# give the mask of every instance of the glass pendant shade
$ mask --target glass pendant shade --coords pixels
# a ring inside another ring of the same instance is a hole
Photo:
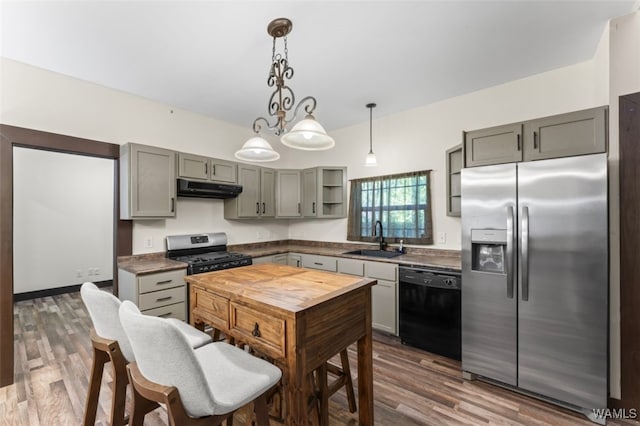
[[[335,146],[335,142],[333,138],[328,135],[325,130],[311,115],[307,115],[304,119],[298,122],[292,129],[281,137],[281,142],[285,145],[292,148],[303,150],[326,150]]]
[[[365,106],[370,110],[370,150],[365,159],[365,166],[370,167],[377,166],[377,159],[373,151],[372,146],[372,111],[377,105],[374,103],[370,103]]]
[[[365,160],[365,166],[370,167],[377,166],[377,159],[374,153],[372,151],[368,153]]]
[[[266,162],[278,160],[280,156],[265,139],[259,136],[254,136],[244,143],[241,149],[235,152],[235,157],[241,160],[255,162]]]

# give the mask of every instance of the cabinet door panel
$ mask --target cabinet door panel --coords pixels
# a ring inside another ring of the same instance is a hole
[[[262,168],[261,171],[261,207],[260,213],[262,217],[275,217],[275,197],[276,175],[275,170]]]
[[[211,159],[210,165],[210,179],[214,181],[233,183],[237,183],[237,163],[231,161],[227,161],[218,159]]]
[[[175,152],[153,147],[133,145],[131,153],[131,189],[132,217],[175,217],[175,191],[176,187],[175,164]]]
[[[300,171],[296,170],[277,170],[277,185],[276,208],[276,217],[301,217],[300,203],[301,201],[300,190]]]
[[[302,215],[305,217],[314,217],[318,215],[317,185],[317,171],[316,167],[311,169],[306,169],[302,171],[302,192],[303,196],[302,209]]]
[[[242,193],[237,197],[238,217],[258,217],[260,210],[260,171],[259,167],[241,164],[238,169],[238,184],[242,185],[243,189]]]
[[[373,328],[397,335],[396,318],[397,307],[396,294],[396,283],[392,281],[381,280],[377,280],[377,284],[372,287],[372,324]]]
[[[598,153],[606,152],[606,107],[581,111],[559,115],[531,121],[525,123],[525,146],[524,157],[525,161]]]
[[[206,157],[184,153],[178,153],[178,173],[179,177],[192,179],[207,180],[208,176],[209,159]]]
[[[465,133],[464,143],[465,161],[465,166],[468,167],[522,161],[523,157],[522,150],[522,124],[513,124],[474,131]]]

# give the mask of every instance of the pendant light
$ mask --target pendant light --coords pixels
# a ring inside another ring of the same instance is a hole
[[[365,166],[370,167],[378,166],[377,165],[377,160],[375,155],[372,149],[372,111],[377,105],[374,103],[369,103],[365,106],[370,109],[370,150],[366,157],[365,162]]]
[[[249,161],[273,161],[280,157],[259,134],[263,126],[274,131],[275,135],[281,136],[281,142],[288,147],[303,150],[324,150],[332,148],[335,144],[334,140],[313,116],[317,101],[313,96],[308,96],[301,99],[295,108],[295,95],[285,80],[292,79],[294,72],[289,63],[287,41],[287,35],[292,31],[293,23],[287,18],[278,18],[269,23],[267,30],[273,41],[271,65],[267,81],[269,87],[276,87],[268,102],[268,114],[275,119],[272,124],[266,117],[259,117],[254,120],[253,129],[255,136],[245,143],[242,149],[236,153],[236,157]],[[304,106],[305,118],[297,122],[289,132],[287,126],[294,122]],[[261,139],[260,145],[269,145],[259,152],[249,145],[254,144],[256,138]],[[284,48],[283,52],[277,52],[276,43],[279,38],[283,40]],[[293,116],[286,116],[293,109]],[[247,157],[243,152],[248,152]]]
[[[275,151],[269,143],[269,142],[258,135],[256,135],[245,142],[240,150],[235,152],[235,157],[240,160],[254,162],[266,162],[275,161],[280,158],[280,154]]]

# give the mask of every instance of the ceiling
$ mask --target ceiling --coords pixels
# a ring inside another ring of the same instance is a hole
[[[394,113],[549,70],[592,59],[608,19],[632,12],[639,1],[407,1],[132,1],[2,2],[1,55],[5,57],[250,128],[255,117],[266,114],[271,89],[266,84],[271,58],[272,39],[265,30],[272,19],[286,16],[293,21],[293,30],[288,38],[289,62],[296,72],[289,83],[298,100],[311,94],[319,100],[315,116],[329,131],[369,120],[367,102],[377,102],[374,117]]]

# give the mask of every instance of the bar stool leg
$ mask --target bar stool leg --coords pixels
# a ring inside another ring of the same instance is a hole
[[[85,407],[85,412],[83,422],[83,426],[91,426],[95,425],[95,422],[102,378],[103,374],[104,366],[110,360],[108,354],[94,346],[93,349],[93,359],[90,379]]]
[[[342,367],[345,377],[345,384],[348,402],[350,412],[354,414],[357,410],[355,395],[353,385],[350,368],[347,349],[345,349],[340,352]]]

